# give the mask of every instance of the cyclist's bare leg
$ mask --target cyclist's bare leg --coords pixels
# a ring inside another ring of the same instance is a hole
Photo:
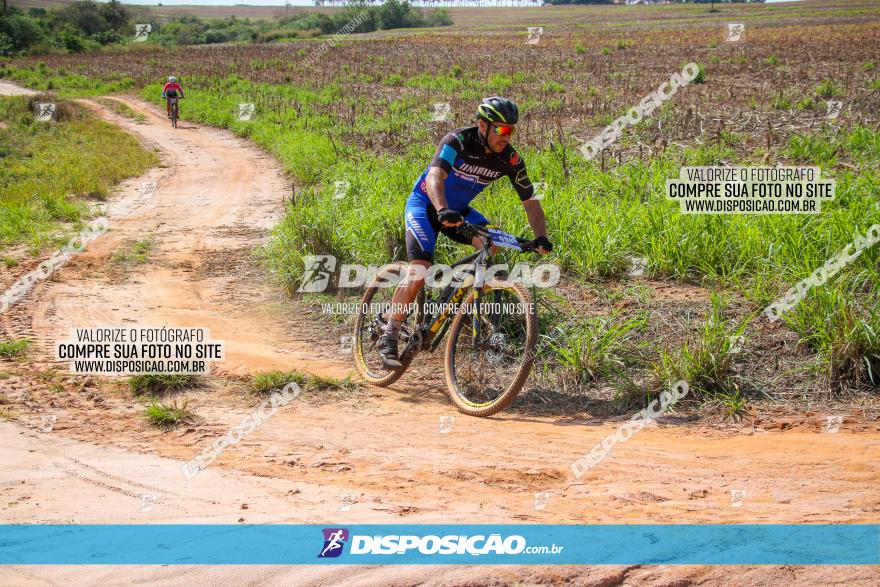
[[[392,298],[392,308],[399,311],[394,313],[389,317],[392,323],[396,322],[398,326],[405,318],[406,312],[402,311],[412,304],[425,282],[425,278],[427,270],[431,266],[431,262],[420,260],[412,260],[408,267],[407,274],[398,286]]]
[[[400,327],[406,315],[406,309],[415,299],[420,289],[424,285],[427,268],[432,265],[429,261],[415,260],[410,263],[406,274],[394,293],[392,299],[392,309],[394,313],[389,315],[385,331],[379,344],[379,353],[386,368],[396,368],[402,365],[397,354],[397,350]]]
[[[431,266],[431,261],[413,260],[410,264],[406,275],[396,290],[392,298],[392,308],[402,310],[408,307],[416,298],[420,289],[424,286],[426,272]],[[402,322],[405,317],[405,312],[400,311],[391,315],[390,319],[398,323]],[[482,249],[484,240],[480,237],[474,237],[472,240],[472,246],[478,250]],[[493,256],[499,247],[492,245],[489,250]]]
[[[427,270],[432,266],[431,262],[420,260],[413,260],[409,265],[407,273],[396,290],[392,298],[392,308],[403,310],[413,303],[419,291],[424,284]],[[398,327],[405,317],[405,312],[401,311],[390,315],[390,320],[397,323]],[[482,249],[484,240],[480,237],[473,237],[472,244],[476,250]],[[496,254],[498,247],[495,245],[491,245],[490,250],[491,254]]]

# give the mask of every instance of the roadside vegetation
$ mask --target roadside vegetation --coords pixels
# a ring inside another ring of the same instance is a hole
[[[521,149],[533,178],[546,182],[547,195],[542,202],[550,221],[550,239],[559,246],[553,258],[569,276],[584,281],[625,278],[631,256],[648,258],[648,276],[735,291],[761,310],[880,219],[877,202],[866,188],[880,181],[880,132],[857,126],[837,135],[827,132],[793,136],[778,158],[780,163],[822,166],[837,179],[837,198],[818,215],[715,216],[683,215],[664,195],[665,178],[676,176],[681,165],[709,165],[740,156],[739,163],[761,164],[761,152],[742,154],[722,143],[683,148],[671,147],[647,162],[630,161],[603,172],[600,162],[581,160],[570,143],[565,161],[556,149]],[[200,122],[232,128],[267,148],[305,183],[263,253],[271,269],[294,290],[301,280],[305,254],[333,254],[343,263],[380,264],[404,257],[404,234],[399,220],[408,192],[434,148],[429,136],[416,136],[408,152],[392,155],[375,154],[365,161],[356,146],[341,145],[332,141],[332,121],[321,117],[321,106],[335,99],[332,87],[317,92],[303,88],[257,85],[237,79],[234,95],[194,89],[185,115]],[[876,337],[867,334],[880,328],[880,314],[875,303],[853,308],[877,295],[879,250],[869,249],[824,288],[814,288],[786,321],[818,354],[829,378],[874,385],[873,370],[834,367],[835,356],[856,354],[864,359],[880,352]],[[503,181],[486,189],[479,210],[515,234],[528,235],[528,226]],[[234,119],[238,103],[258,95],[263,101],[297,99],[299,111],[268,110],[251,123]],[[587,373],[605,370],[602,363],[590,366],[592,348],[578,348],[566,362],[580,362]],[[462,252],[447,241],[438,250],[438,262],[449,262]],[[853,322],[849,327],[825,328],[848,310]],[[349,181],[348,195],[340,199],[335,195],[335,181]],[[600,333],[580,339],[583,345],[606,345]],[[381,118],[359,118],[365,129],[384,123]],[[158,87],[148,85],[143,96],[152,99]],[[834,166],[845,157],[848,166]]]
[[[130,391],[135,395],[160,395],[173,393],[196,387],[200,384],[198,376],[183,374],[146,374],[131,376],[128,380],[128,386]]]
[[[0,56],[59,52],[80,53],[133,45],[158,45],[167,46],[227,43],[273,42],[313,37],[335,33],[357,18],[358,26],[353,33],[402,28],[443,26],[453,24],[448,12],[445,8],[427,11],[414,9],[407,1],[389,0],[378,6],[369,6],[365,3],[352,5],[331,15],[298,9],[293,14],[269,21],[234,18],[204,20],[192,15],[184,15],[165,20],[159,18],[147,7],[131,7],[114,0],[104,3],[97,3],[90,0],[76,0],[61,6],[48,9],[33,6],[26,11],[13,7],[0,16]],[[136,41],[137,34],[136,25],[149,24],[151,30]]]
[[[318,391],[336,390],[343,391],[349,391],[357,388],[358,384],[353,381],[350,375],[345,378],[308,374],[297,370],[285,371],[274,370],[256,373],[251,380],[250,388],[253,393],[260,395],[266,395],[283,388],[291,382],[301,386],[309,386]]]
[[[187,409],[187,402],[185,401],[178,405],[177,400],[173,400],[169,403],[153,401],[146,406],[144,413],[147,420],[153,425],[165,429],[173,428],[178,425],[192,422],[194,418],[194,414]]]
[[[30,340],[26,339],[17,339],[15,340],[0,341],[0,357],[7,358],[21,356],[25,354],[30,345]]]
[[[34,255],[50,245],[58,245],[69,240],[68,229],[77,230],[90,215],[89,204],[106,199],[112,187],[124,178],[138,175],[159,162],[155,153],[143,149],[135,138],[113,125],[96,119],[76,104],[47,97],[0,97],[0,226],[0,248],[25,243]],[[44,102],[56,102],[57,122],[37,122],[36,114],[37,103]]]
[[[154,238],[150,237],[142,239],[124,243],[122,247],[114,253],[111,259],[111,263],[117,267],[126,268],[147,263],[150,261],[151,256],[155,251],[156,244]]]
[[[260,372],[254,375],[251,381],[250,388],[253,393],[262,395],[277,391],[292,382],[301,385],[305,384],[308,380],[308,375],[299,371],[287,371],[271,370],[273,371]]]

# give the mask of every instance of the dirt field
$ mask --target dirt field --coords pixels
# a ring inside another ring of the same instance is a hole
[[[336,341],[294,312],[295,304],[264,279],[247,254],[279,217],[289,186],[273,160],[229,133],[185,122],[174,133],[163,114],[136,98],[119,98],[147,119],[141,125],[91,100],[83,104],[161,150],[165,165],[123,185],[109,208],[110,230],[0,318],[3,338],[32,337],[37,343],[29,361],[0,360],[0,369],[14,375],[0,382],[0,389],[18,410],[9,422],[0,424],[3,522],[160,523],[352,523],[816,523],[877,523],[880,518],[880,495],[868,489],[880,483],[880,430],[875,420],[856,410],[847,413],[839,433],[826,433],[825,413],[768,412],[744,424],[708,425],[661,423],[638,434],[578,481],[568,467],[623,421],[623,417],[586,421],[512,413],[485,420],[456,415],[444,394],[439,371],[433,378],[408,375],[391,389],[354,388],[323,393],[306,385],[306,393],[189,482],[178,467],[245,416],[258,401],[246,391],[245,374],[276,367],[342,377],[351,372],[351,359],[338,353]],[[410,567],[256,568],[161,567],[124,570],[128,581],[167,584],[198,581],[207,584],[274,583],[305,585],[431,584],[436,585],[532,584],[645,585],[877,584],[880,569],[869,567],[633,567],[515,567],[493,568]],[[213,338],[225,340],[228,356],[217,379],[183,395],[198,420],[167,433],[150,426],[124,386],[109,380],[75,378],[51,371],[50,348],[70,327],[129,324],[210,327]],[[4,585],[118,583],[118,568],[8,567],[0,570]],[[154,236],[159,250],[151,262],[123,276],[106,272],[107,260],[122,243],[149,234]],[[150,199],[140,198],[140,185],[155,180],[158,187]],[[455,415],[451,430],[440,432],[440,417]],[[545,508],[536,508],[536,493],[550,493]],[[156,498],[149,511],[143,511],[144,494]],[[732,490],[745,491],[741,504],[732,502]],[[44,416],[56,417],[46,433]]]

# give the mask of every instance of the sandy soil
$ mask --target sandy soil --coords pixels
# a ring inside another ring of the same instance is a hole
[[[83,102],[98,115],[116,123],[162,151],[165,165],[124,184],[109,208],[110,230],[0,318],[2,338],[28,336],[38,342],[27,363],[0,363],[0,370],[18,373],[0,381],[0,388],[16,413],[12,423],[0,424],[0,522],[164,523],[235,522],[335,523],[720,523],[878,523],[880,511],[880,435],[876,426],[853,410],[836,433],[823,433],[824,414],[804,414],[790,420],[719,428],[668,422],[641,431],[578,481],[568,466],[616,428],[623,418],[588,420],[504,414],[488,420],[457,415],[444,395],[440,378],[405,377],[391,389],[361,389],[329,398],[310,390],[188,482],[178,468],[249,413],[256,401],[236,378],[268,368],[293,368],[342,377],[351,371],[350,359],[321,348],[322,333],[292,315],[292,304],[262,277],[248,255],[279,217],[290,186],[270,157],[227,132],[184,123],[175,131],[157,109],[134,98],[118,98],[147,117],[141,125],[95,102]],[[127,582],[228,584],[353,585],[575,584],[590,585],[703,584],[707,585],[828,584],[866,585],[880,582],[878,567],[464,567],[385,567],[164,567],[126,568],[8,567],[0,570],[3,584],[117,584],[123,571]],[[42,380],[34,375],[51,364],[49,349],[73,327],[129,324],[210,327],[213,337],[227,342],[221,378],[185,395],[198,421],[165,433],[145,423],[140,405],[118,386],[80,378]],[[149,263],[130,270],[116,270],[108,262],[119,248],[150,234],[158,250]],[[454,415],[452,429],[441,433],[440,418]],[[156,182],[155,192],[144,198],[141,183]],[[41,432],[44,415],[55,417],[51,431]],[[550,494],[544,507],[536,506],[537,492]],[[732,502],[732,490],[746,491],[741,503]],[[144,512],[144,495],[156,496]]]

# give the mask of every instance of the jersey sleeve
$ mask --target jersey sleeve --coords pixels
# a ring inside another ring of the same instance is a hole
[[[445,136],[438,146],[432,161],[429,167],[439,167],[448,173],[450,172],[456,159],[463,149],[462,143],[454,131]]]
[[[509,146],[508,153],[504,153],[508,160],[509,169],[508,176],[521,201],[531,200],[534,196],[534,188],[528,175],[525,164],[518,152]]]

